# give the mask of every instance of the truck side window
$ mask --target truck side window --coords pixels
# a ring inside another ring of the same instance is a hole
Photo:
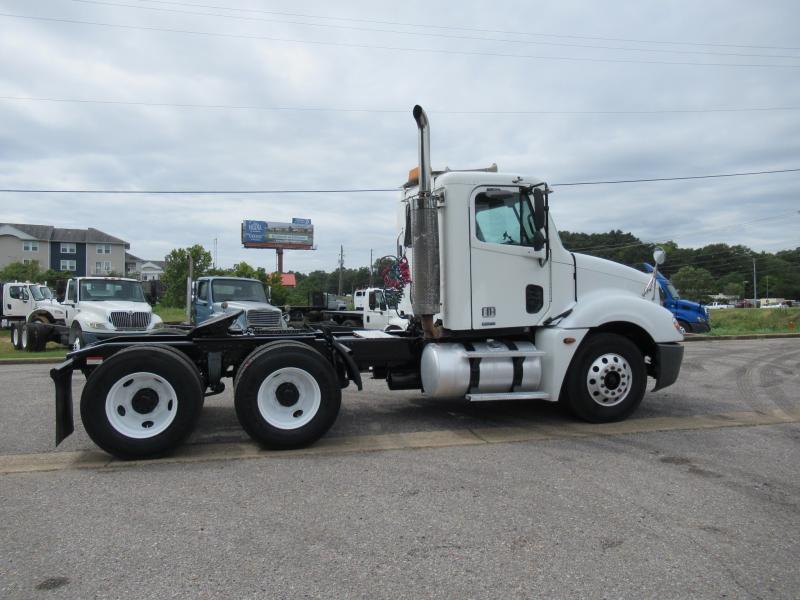
[[[529,246],[533,244],[534,229],[533,220],[533,210],[527,195],[516,192],[500,198],[487,196],[484,192],[477,195],[475,202],[476,236],[480,241],[496,244]]]
[[[76,293],[76,286],[74,280],[68,284],[67,293],[67,300],[71,302],[77,302]]]
[[[199,300],[208,301],[208,281],[202,281],[198,283],[197,293],[197,297]]]
[[[17,286],[11,286],[9,292],[9,296],[11,299],[15,299],[17,300],[21,299],[21,291],[20,293],[21,288]]]

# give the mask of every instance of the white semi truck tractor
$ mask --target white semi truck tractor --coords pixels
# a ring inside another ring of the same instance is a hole
[[[219,315],[192,329],[106,340],[68,355],[67,360],[50,372],[56,386],[56,443],[73,431],[70,377],[77,368],[87,377],[80,401],[83,426],[101,448],[123,459],[158,456],[175,448],[194,428],[206,394],[220,392],[225,378],[233,378],[235,412],[244,429],[261,444],[276,449],[304,447],[324,435],[338,416],[342,389],[352,382],[361,390],[361,372],[386,381],[391,390],[417,390],[426,397],[459,397],[467,401],[562,401],[577,418],[600,423],[625,419],[640,405],[651,377],[656,391],[676,381],[683,354],[682,333],[672,314],[660,305],[653,276],[616,263],[567,251],[562,245],[550,211],[550,189],[543,179],[525,174],[478,171],[432,171],[429,153],[429,126],[424,110],[417,105],[412,112],[419,131],[419,163],[404,186],[401,201],[402,225],[397,253],[410,259],[412,313],[406,331],[367,331],[324,328],[265,332],[229,329],[238,313]],[[657,251],[656,263],[664,262],[663,252]]]

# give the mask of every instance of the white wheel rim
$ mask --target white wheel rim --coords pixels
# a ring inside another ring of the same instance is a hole
[[[81,349],[81,345],[80,338],[77,334],[73,343],[73,350],[76,351]]]
[[[142,439],[151,438],[165,431],[172,423],[176,417],[178,401],[174,388],[166,379],[154,373],[148,372],[136,372],[120,378],[112,387],[107,395],[105,404],[106,416],[111,426],[119,433],[129,438]]]
[[[603,407],[610,407],[618,405],[629,395],[633,382],[632,370],[626,359],[620,355],[613,353],[608,353],[600,356],[592,362],[588,370],[586,380],[587,389],[594,402]]]
[[[314,377],[307,371],[293,367],[287,367],[276,370],[266,377],[260,386],[258,392],[257,401],[260,414],[270,425],[283,430],[290,430],[299,428],[310,422],[318,412],[321,402],[321,394],[319,386]]]
[[[12,345],[17,346],[19,338],[19,331],[18,329],[15,325],[12,330]]]
[[[28,331],[27,327],[23,327],[21,334],[21,346],[23,349],[27,349],[28,343]]]

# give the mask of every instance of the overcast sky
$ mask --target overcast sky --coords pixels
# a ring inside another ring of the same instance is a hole
[[[419,102],[430,113],[433,168],[485,167],[496,161],[501,170],[533,175],[553,183],[760,171],[800,168],[800,5],[796,2],[673,1],[439,2],[409,0],[402,3],[231,0],[144,1],[0,0],[0,188],[178,190],[391,188],[402,184],[417,160],[412,106]],[[347,267],[367,266],[371,247],[377,256],[392,252],[396,235],[395,209],[400,193],[302,194],[251,196],[132,196],[2,193],[0,221],[96,228],[131,242],[131,252],[146,259],[160,259],[172,248],[199,243],[211,249],[217,237],[219,264],[225,267],[242,260],[274,270],[275,251],[241,249],[240,221],[313,219],[317,251],[286,251],[286,270],[333,269],[342,243]],[[594,233],[620,228],[647,240],[672,239],[693,246],[720,241],[771,251],[800,246],[800,172],[773,175],[646,184],[557,188],[550,204],[559,229]],[[54,102],[43,98],[112,103]]]

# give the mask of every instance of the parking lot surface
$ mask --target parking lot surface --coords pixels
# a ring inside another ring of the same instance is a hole
[[[227,597],[332,598],[440,598],[619,597],[798,598],[800,578],[796,563],[800,542],[800,340],[790,339],[687,344],[682,374],[677,385],[647,396],[640,410],[626,422],[601,426],[580,424],[549,403],[468,403],[425,399],[421,394],[388,392],[382,382],[367,381],[364,391],[345,390],[340,418],[327,437],[309,451],[268,453],[251,444],[236,422],[230,391],[207,400],[198,430],[175,457],[144,463],[119,463],[98,450],[83,432],[76,413],[76,433],[54,450],[52,386],[45,365],[0,367],[0,587],[0,598],[110,598]],[[75,377],[75,398],[80,398],[81,376]]]

